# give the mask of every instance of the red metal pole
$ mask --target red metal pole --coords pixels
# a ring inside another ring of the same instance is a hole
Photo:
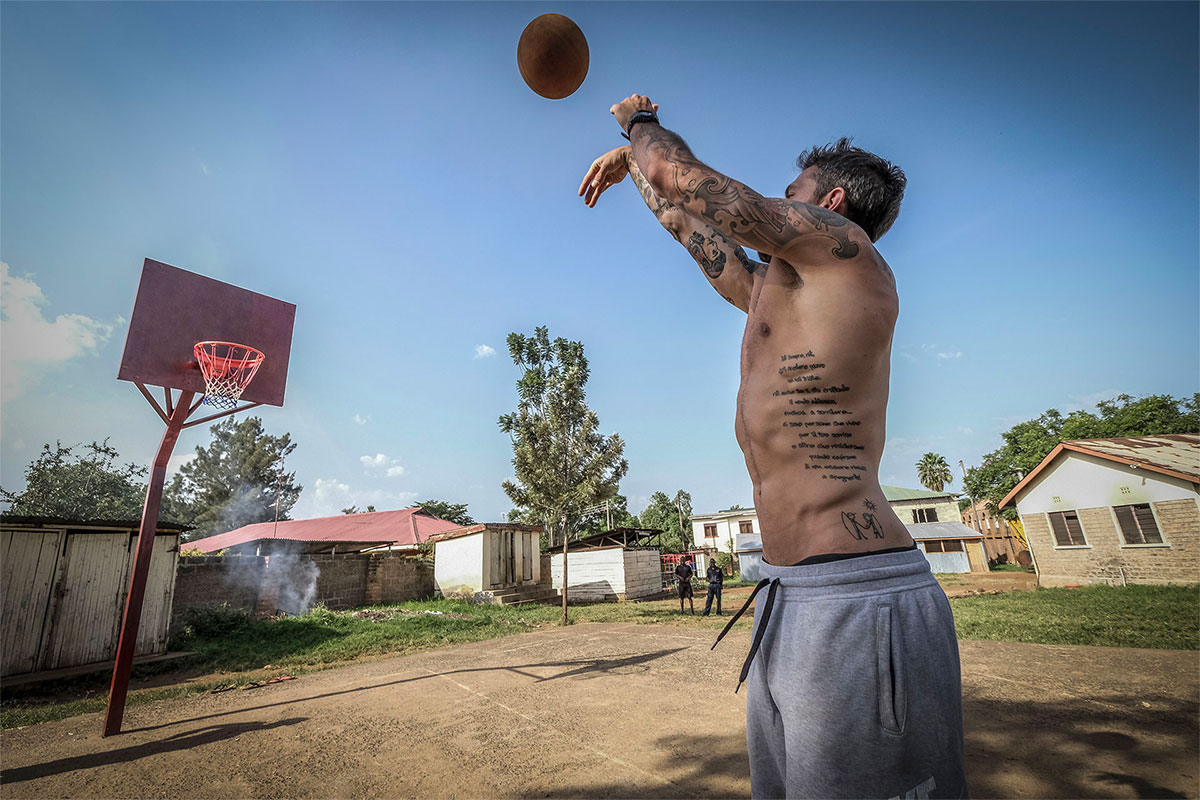
[[[158,520],[167,463],[189,412],[194,392],[182,391],[170,417],[152,467],[138,538],[135,561],[130,580],[102,734],[106,737],[120,732],[150,563]]]

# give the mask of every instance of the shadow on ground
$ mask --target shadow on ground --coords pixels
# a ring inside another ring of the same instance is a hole
[[[680,647],[632,655],[621,658],[589,658],[565,660],[555,660],[516,665],[501,665],[443,670],[426,674],[266,704],[245,708],[240,707],[217,713],[173,721],[158,725],[127,729],[125,733],[145,732],[227,716],[324,699],[405,684],[445,676],[480,672],[507,671],[531,678],[538,682],[550,681],[565,678],[592,678],[644,666],[655,660],[678,653],[687,648]],[[548,676],[536,674],[530,670],[543,670],[553,668],[563,668],[561,672]]]
[[[244,723],[216,725],[176,735],[154,742],[79,756],[64,758],[23,767],[0,770],[0,785],[8,786],[12,784],[67,772],[135,761],[148,756],[183,750],[252,732],[263,731],[304,722],[307,717],[297,717],[270,723]]]
[[[1195,705],[1176,697],[1108,695],[1022,703],[967,698],[965,705],[967,772],[971,794],[976,797],[1028,796],[1063,798],[1136,797],[1141,798],[1179,798],[1200,796],[1196,770],[1185,772],[1200,747]],[[744,786],[743,796],[749,796],[749,769],[743,732],[739,731],[726,736],[695,736],[687,733],[661,738],[644,750],[666,754],[648,769],[672,780],[674,787],[612,783],[555,786],[553,796],[576,798],[633,798],[729,796],[729,784]],[[880,797],[898,791],[882,786]]]

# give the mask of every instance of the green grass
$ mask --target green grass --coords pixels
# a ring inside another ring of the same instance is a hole
[[[450,600],[430,600],[349,612],[334,612],[319,608],[302,617],[251,620],[239,614],[220,610],[195,615],[191,632],[172,641],[170,649],[194,651],[190,657],[135,668],[127,705],[131,707],[288,674],[299,675],[370,657],[398,655],[525,632],[542,626],[559,624],[562,609],[557,605],[490,606]],[[1076,590],[1044,589],[951,600],[959,638],[1045,643],[1200,650],[1197,616],[1200,605],[1200,587],[1090,586]],[[104,710],[109,675],[99,674],[4,691],[0,707],[0,726],[6,729]],[[696,615],[680,614],[678,599],[571,606],[570,621],[673,625],[709,631],[714,636],[749,594],[745,591],[725,594],[725,617],[702,617],[704,593],[696,591]],[[751,615],[747,614],[737,625],[748,629]],[[175,685],[152,686],[169,680]]]
[[[1022,572],[1031,573],[1035,571],[1030,567],[1024,567],[1017,564],[999,564],[990,567],[990,571],[995,572]]]
[[[1195,650],[1200,649],[1200,586],[1119,586],[1093,585],[1074,589],[1051,588],[951,600],[958,637],[962,639],[982,639],[1050,644]]]

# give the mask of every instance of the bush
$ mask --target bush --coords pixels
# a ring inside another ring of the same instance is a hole
[[[221,604],[188,608],[181,615],[185,636],[201,638],[213,638],[225,635],[250,623],[252,617],[242,609],[233,607],[226,603]]]

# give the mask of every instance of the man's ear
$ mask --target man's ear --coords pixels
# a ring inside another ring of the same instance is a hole
[[[845,203],[845,190],[841,187],[834,187],[823,199],[819,205],[837,213],[841,213],[840,208]]]

